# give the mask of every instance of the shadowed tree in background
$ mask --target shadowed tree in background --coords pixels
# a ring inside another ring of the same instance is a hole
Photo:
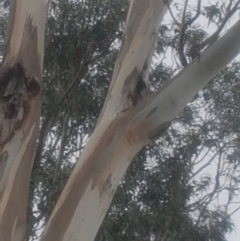
[[[186,2],[170,5],[170,1],[132,1],[125,26],[128,1],[50,1],[46,28],[45,59],[42,94],[43,100],[38,141],[36,134],[40,111],[41,68],[43,52],[44,15],[47,11],[45,1],[36,5],[26,0],[12,1],[5,52],[1,72],[1,217],[0,240],[25,240],[30,233],[31,239],[37,239],[44,228],[41,240],[93,240],[104,217],[117,187],[121,183],[110,209],[96,240],[225,240],[225,233],[233,229],[229,219],[231,212],[228,208],[236,195],[239,181],[238,145],[239,141],[238,89],[239,66],[237,62],[222,70],[238,53],[240,46],[238,42],[240,23],[236,23],[223,37],[219,37],[227,22],[238,9],[239,1],[229,1],[221,5],[202,6],[200,0],[194,8]],[[197,25],[197,19],[203,15],[217,30],[210,36]],[[203,176],[198,180],[198,173],[217,161],[215,177]],[[229,199],[223,204],[211,209],[211,205],[223,192],[227,192]],[[164,61],[170,50],[174,52],[176,62],[170,69]],[[28,232],[26,228],[26,203],[30,172],[33,163],[28,205]],[[173,21],[158,26],[168,8]],[[135,159],[123,179],[123,175],[136,153],[148,144]],[[1,21],[1,32],[5,29],[4,17]],[[215,80],[198,93],[215,76]],[[37,142],[37,147],[34,161],[34,146]],[[4,2],[2,16],[6,15]],[[117,53],[122,38],[121,48],[117,57]],[[80,159],[72,171],[73,167],[80,155]],[[108,95],[103,105],[109,84]],[[155,61],[151,66],[152,55]]]

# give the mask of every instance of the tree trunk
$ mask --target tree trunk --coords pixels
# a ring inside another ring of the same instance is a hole
[[[141,148],[154,138],[161,135],[185,106],[193,98],[196,93],[236,56],[240,49],[240,21],[222,38],[210,47],[198,58],[172,80],[160,91],[146,98],[146,89],[151,56],[160,22],[166,10],[164,0],[133,0],[129,12],[121,49],[116,63],[110,88],[99,122],[72,174],[61,196],[57,203],[45,229],[41,241],[49,241],[53,240],[64,241],[93,241],[111,202],[113,196],[120,181],[133,158]]]
[[[11,3],[7,36],[4,59],[0,72],[0,241],[19,241],[26,240],[27,236],[26,213],[26,208],[28,191],[30,176],[35,150],[40,113],[41,101],[41,88],[43,64],[45,22],[46,16],[46,0],[37,1],[29,0],[13,0]]]

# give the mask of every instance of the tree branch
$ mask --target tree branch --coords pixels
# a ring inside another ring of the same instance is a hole
[[[171,9],[170,5],[169,0],[165,0],[164,2],[167,6],[170,14],[175,24],[180,27],[181,24],[177,21]]]
[[[212,35],[202,42],[203,43],[193,45],[189,50],[188,55],[193,59],[197,57],[203,49],[210,45],[215,41],[216,41],[219,35],[223,29],[225,25],[229,19],[237,10],[240,3],[240,1],[238,1],[232,9],[230,9],[231,7],[232,2],[231,0],[227,8],[227,12],[224,18],[219,27]]]
[[[59,173],[60,167],[63,160],[65,146],[67,135],[67,130],[69,118],[69,109],[65,116],[63,121],[62,128],[62,132],[61,141],[60,145],[58,158],[57,160],[55,169],[53,177],[53,184],[55,184],[57,177]]]
[[[188,1],[185,1],[185,4],[182,19],[182,26],[180,30],[179,36],[178,49],[179,58],[182,65],[184,67],[188,64],[187,59],[184,52],[184,43],[186,31],[188,27],[189,26],[199,17],[200,13],[201,4],[201,0],[198,0],[198,4],[195,16],[192,18],[185,22],[185,17]]]

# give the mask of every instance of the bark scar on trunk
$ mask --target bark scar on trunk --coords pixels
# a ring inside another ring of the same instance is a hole
[[[127,99],[129,99],[130,100],[132,104],[131,106],[136,106],[139,102],[141,100],[148,95],[148,89],[147,85],[144,81],[141,75],[137,69],[137,67],[135,67],[126,79],[122,88],[122,93],[127,95]]]
[[[17,64],[13,67],[5,68],[1,70],[0,77],[0,131],[0,145],[9,140],[15,130],[20,128],[29,111],[30,104],[30,100],[35,96],[39,94],[40,90],[40,85],[38,81],[33,77],[27,76],[25,71],[21,64]]]
[[[165,122],[160,125],[153,131],[149,134],[149,139],[152,140],[153,140],[161,136],[168,128],[171,124],[171,122],[169,121],[167,121]]]

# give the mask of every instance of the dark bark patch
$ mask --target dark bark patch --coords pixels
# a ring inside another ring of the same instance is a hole
[[[146,60],[143,67],[143,71],[146,71],[148,68],[148,61]]]
[[[158,107],[154,107],[149,113],[146,118],[147,119],[152,115],[158,110]]]
[[[148,90],[147,85],[142,78],[141,74],[139,72],[136,67],[135,67],[126,79],[122,88],[122,93],[127,95],[127,99],[131,100],[132,106],[136,106],[139,102],[141,100],[148,95]]]
[[[106,179],[101,190],[100,191],[100,196],[104,193],[106,193],[104,192],[112,187],[111,180],[112,182],[112,174],[110,173]]]
[[[26,104],[27,100],[38,94],[40,91],[40,85],[35,79],[31,77],[27,77],[23,68],[19,63],[16,67],[12,67],[0,75],[0,102],[2,107],[2,111],[5,119],[11,119],[16,118],[20,109],[22,108],[26,109]]]
[[[6,165],[7,164],[8,152],[4,151],[5,152],[1,152],[0,155],[0,180],[2,179]]]
[[[168,128],[171,124],[171,123],[172,122],[168,121],[166,122],[165,122],[160,125],[153,131],[149,134],[149,139],[152,140],[157,138],[161,136]]]
[[[18,129],[20,129],[29,112],[31,99],[38,95],[40,91],[40,86],[37,80],[33,77],[27,76],[25,71],[21,64],[18,64],[13,67],[9,67],[2,70],[0,74],[0,116],[1,114],[0,123],[0,146],[4,145],[7,142],[14,136],[14,132]]]

